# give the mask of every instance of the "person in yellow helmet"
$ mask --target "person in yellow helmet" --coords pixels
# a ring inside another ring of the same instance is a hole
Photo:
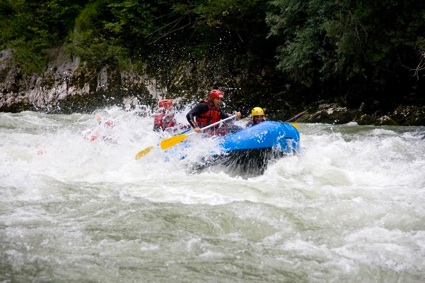
[[[260,123],[266,121],[265,115],[263,109],[259,107],[254,107],[251,112],[251,120],[247,123],[246,127],[249,127]]]

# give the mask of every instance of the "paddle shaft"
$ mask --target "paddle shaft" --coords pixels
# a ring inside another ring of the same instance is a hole
[[[188,134],[183,134],[171,137],[162,141],[161,140],[160,146],[163,150],[167,149],[181,142],[187,138],[187,137],[196,132],[192,132]],[[209,125],[205,127],[201,128],[201,131],[205,130],[214,126],[221,123],[234,118],[237,116],[235,115],[229,117]]]
[[[199,129],[201,129],[201,131],[202,131],[217,125],[228,120],[230,120],[236,117],[236,115],[231,115],[233,116],[230,116],[226,118],[214,123],[209,125]],[[191,130],[191,129],[188,130],[183,132],[179,135],[177,136],[179,136],[186,133],[187,132]],[[195,133],[195,131],[192,132],[188,134],[185,135],[187,136]],[[172,136],[171,138],[173,138]]]
[[[236,117],[236,115],[231,115],[233,116],[230,116],[226,118],[214,123],[209,125],[199,129],[201,129],[201,131],[202,131],[217,125],[228,120],[230,120]],[[190,134],[192,134],[191,132]]]

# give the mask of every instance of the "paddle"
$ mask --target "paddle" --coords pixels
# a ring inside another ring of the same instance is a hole
[[[135,159],[137,160],[151,151],[155,146],[152,146],[148,147],[140,151],[136,154]],[[180,135],[190,131],[192,129],[190,128],[187,129],[178,135]]]
[[[305,111],[299,113],[293,117],[285,121],[285,122],[289,122],[299,117],[300,116],[301,116],[307,112],[309,110],[305,110]],[[296,123],[291,123],[291,125],[295,127],[298,131],[299,129],[298,124]]]
[[[298,131],[299,129],[299,127],[297,123],[292,123],[289,125],[291,125],[297,129]]]
[[[151,151],[154,147],[155,146],[151,146],[147,148],[143,150],[142,150],[136,154],[135,159],[137,160]]]
[[[187,132],[191,130],[191,127],[180,134],[176,136],[171,137],[162,141],[161,141],[160,145],[162,150],[164,150],[177,144],[184,140],[191,134],[195,133],[196,132],[192,132],[188,134],[184,134]],[[153,145],[142,150],[136,154],[135,159],[137,160],[151,151],[154,147]],[[232,119],[236,117],[235,115],[234,115],[219,121],[200,129],[204,130],[214,126],[228,120]]]
[[[160,145],[162,150],[163,149],[164,150],[173,146],[181,142],[187,138],[187,137],[196,132],[192,132],[188,134],[183,134],[171,137],[162,141],[161,141]],[[236,117],[235,115],[229,117],[212,124],[209,125],[203,128],[201,128],[202,131],[206,129],[210,128],[225,121],[232,119]]]

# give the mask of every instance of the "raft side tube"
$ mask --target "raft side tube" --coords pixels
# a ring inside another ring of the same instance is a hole
[[[228,152],[236,150],[242,150],[266,148],[272,148],[283,151],[290,152],[293,150],[298,151],[300,138],[298,130],[293,126],[287,123],[270,121],[266,121],[256,125],[245,129],[225,137],[221,145],[224,152]]]

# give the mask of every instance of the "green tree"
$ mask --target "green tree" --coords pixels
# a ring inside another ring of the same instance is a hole
[[[267,22],[270,27],[269,36],[278,38],[281,42],[277,50],[278,66],[293,82],[315,89],[317,97],[324,98],[345,96],[346,100],[358,104],[367,97],[388,105],[402,103],[408,100],[415,86],[417,90],[423,86],[423,82],[415,82],[412,78],[412,67],[418,63],[418,44],[420,36],[424,34],[424,2],[411,0],[360,1],[340,0],[331,1],[321,0],[300,1],[296,0],[276,0],[271,3],[276,8],[267,15]],[[414,98],[419,99],[419,92],[415,92]]]
[[[6,0],[1,0],[0,5],[0,13],[2,16],[0,19],[0,44],[1,48],[10,48],[14,50],[14,55],[17,63],[20,64],[24,72],[39,72],[43,70],[47,57],[47,53],[48,49],[62,45],[69,32],[73,28],[75,19],[79,12],[86,1],[75,0],[63,1],[65,0],[33,1],[20,0],[16,1]]]

